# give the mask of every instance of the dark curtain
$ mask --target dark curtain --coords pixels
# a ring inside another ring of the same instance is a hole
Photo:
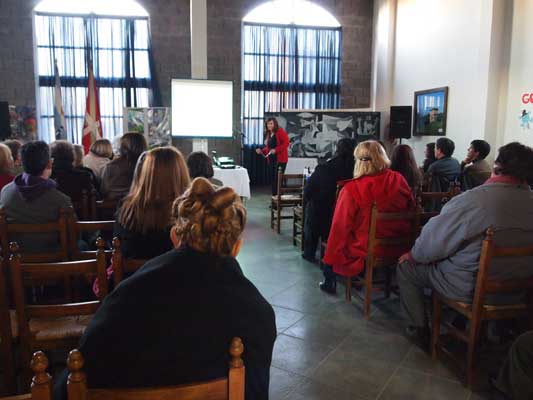
[[[92,60],[94,73],[99,92],[100,111],[104,136],[110,139],[123,132],[123,107],[145,107],[160,103],[159,89],[152,75],[153,61],[147,17],[103,17],[92,15],[77,16],[53,15],[38,13],[35,18],[35,26],[37,50],[37,67],[39,82],[40,138],[53,140],[55,136],[53,126],[54,82],[54,60],[57,60],[61,83],[62,101],[66,119],[68,140],[74,143],[81,143],[87,88],[88,62]]]
[[[306,27],[256,24],[247,23],[243,24],[243,74],[244,78],[243,119],[243,131],[245,135],[244,156],[244,165],[248,170],[252,184],[270,184],[270,176],[267,171],[267,164],[264,159],[255,155],[255,149],[263,144],[263,117],[265,112],[277,112],[287,109],[335,109],[340,107],[341,44],[341,28]]]

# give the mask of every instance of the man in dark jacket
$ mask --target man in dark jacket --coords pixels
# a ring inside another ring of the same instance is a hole
[[[349,138],[342,138],[337,144],[335,156],[324,164],[318,165],[306,184],[304,191],[304,195],[306,206],[304,232],[304,250],[303,257],[314,262],[318,241],[320,238],[325,242],[328,236],[333,215],[337,183],[339,181],[353,178],[354,162],[354,153],[355,144],[354,140]]]
[[[5,210],[8,222],[27,224],[34,223],[44,223],[56,221],[59,215],[59,209],[73,206],[69,197],[57,190],[55,182],[49,178],[52,171],[52,164],[50,158],[50,151],[48,145],[42,141],[28,142],[21,148],[21,155],[24,172],[16,177],[14,181],[3,188],[0,194],[0,206]],[[40,252],[50,250],[57,246],[58,242],[57,234],[20,234],[15,237],[23,252]]]
[[[461,168],[459,163],[456,159],[452,157],[455,149],[455,145],[453,141],[447,138],[440,138],[436,141],[435,148],[435,156],[437,160],[428,167],[428,174],[432,174],[432,191],[439,192],[444,192],[448,191],[450,183],[455,181],[459,176],[461,172]]]
[[[469,190],[482,184],[491,176],[492,169],[488,162],[485,159],[490,152],[490,144],[483,140],[473,140],[468,149],[466,158],[461,163],[461,182],[463,190]]]

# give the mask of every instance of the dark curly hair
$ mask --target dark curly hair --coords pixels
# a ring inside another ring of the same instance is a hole
[[[494,172],[498,175],[508,175],[533,184],[533,149],[518,142],[512,142],[499,148],[499,154],[495,161]]]
[[[216,188],[205,178],[196,178],[186,192],[174,202],[172,214],[176,222],[174,228],[178,240],[198,251],[225,257],[230,256],[233,249],[240,237],[246,223],[246,210],[235,191],[228,187]]]

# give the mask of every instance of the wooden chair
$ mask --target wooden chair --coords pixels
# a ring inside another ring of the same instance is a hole
[[[69,218],[68,222],[69,236],[69,248],[70,260],[75,260],[94,259],[96,255],[96,250],[80,250],[78,246],[78,239],[84,234],[91,233],[100,236],[102,232],[108,232],[110,237],[112,237],[113,230],[115,221],[111,220],[105,221],[78,221],[73,218]],[[111,249],[105,250],[106,256],[109,260],[111,257]]]
[[[304,174],[283,174],[280,169],[278,172],[278,182],[277,195],[271,197],[271,228],[276,230],[278,234],[280,234],[281,224],[281,220],[286,219],[292,219],[294,215],[282,215],[282,209],[290,207],[291,208],[302,204],[302,195]],[[298,182],[295,186],[292,182]]]
[[[302,200],[301,204],[293,207],[293,244],[295,247],[298,243],[300,246],[300,251],[304,251],[304,235],[305,213],[305,207],[306,207],[304,195],[306,180],[305,175],[302,180],[302,189],[301,196]]]
[[[121,246],[120,239],[115,237],[113,240],[112,265],[113,267],[113,282],[115,287],[128,275],[133,273],[142,267],[148,260],[142,259],[128,259],[123,257],[121,250]]]
[[[386,277],[384,287],[374,287],[374,270],[378,268],[384,268],[396,264],[398,260],[398,256],[376,255],[377,248],[395,247],[400,246],[406,249],[410,249],[413,245],[420,231],[420,211],[402,212],[391,213],[389,212],[379,212],[375,202],[372,207],[369,229],[369,234],[367,255],[364,262],[365,268],[365,274],[364,279],[356,280],[353,284],[357,286],[365,288],[364,303],[363,312],[366,319],[370,318],[370,309],[372,297],[372,293],[376,291],[384,291],[386,297],[390,297],[391,286],[390,271],[385,271]],[[395,237],[377,237],[377,225],[386,221],[405,221],[411,224],[410,230]],[[346,277],[346,301],[351,302],[351,295],[352,277]]]
[[[500,257],[512,258],[516,257],[533,257],[533,244],[525,247],[496,247],[493,241],[494,231],[490,227],[486,233],[486,237],[483,241],[473,302],[470,304],[449,299],[440,293],[433,291],[432,351],[432,356],[435,360],[438,352],[444,353],[459,365],[463,363],[446,349],[441,341],[440,331],[441,321],[441,309],[443,304],[451,308],[466,317],[470,322],[470,326],[466,332],[458,329],[451,324],[445,323],[451,337],[455,338],[467,343],[468,347],[466,359],[466,382],[470,387],[473,382],[475,367],[475,357],[482,323],[489,320],[513,319],[520,317],[528,317],[533,328],[533,277],[528,279],[502,280],[489,278],[489,269],[492,259]],[[485,304],[487,294],[518,293],[526,291],[526,302],[508,305],[491,305]]]
[[[430,212],[434,212],[437,216],[441,207],[447,202],[457,195],[461,194],[461,189],[459,183],[451,183],[448,191],[444,192],[424,192],[419,189],[417,196],[417,202],[423,207],[421,208],[427,210]]]
[[[105,254],[98,250],[95,260],[42,263],[22,263],[17,243],[12,243],[10,247],[11,254],[9,262],[16,313],[18,336],[20,341],[22,365],[29,365],[31,353],[37,349],[44,349],[71,348],[77,345],[78,341],[100,304],[100,300],[104,298],[107,293],[107,287],[102,285],[99,300],[76,303],[69,303],[38,305],[30,305],[26,303],[25,288],[27,280],[32,283],[74,276],[79,276],[84,278],[88,276],[96,276],[104,282],[106,278]],[[100,248],[103,243],[99,243]]]
[[[86,189],[82,190],[81,200],[73,203],[73,207],[76,214],[79,219],[85,221],[91,219],[90,211],[90,207],[91,195]]]
[[[107,220],[113,220],[116,211],[120,200],[115,199],[111,199],[97,200],[95,190],[90,194],[89,205],[89,210],[90,216],[92,221]]]

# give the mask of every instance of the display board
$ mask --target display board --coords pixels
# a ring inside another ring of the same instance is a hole
[[[324,111],[320,110],[302,111],[285,111],[277,113],[265,113],[264,118],[275,117],[279,125],[287,131],[290,140],[289,157],[329,158],[333,156],[338,140],[345,137],[354,138],[359,142],[365,140],[378,138],[380,129],[380,112],[362,112],[343,110]]]
[[[192,79],[173,79],[171,83],[172,103],[172,136],[199,138],[232,138],[234,133],[233,124],[233,81],[202,80]]]
[[[144,134],[147,140],[148,146],[150,148],[171,145],[171,112],[170,108],[164,107],[140,108],[127,108],[124,108],[123,120],[124,122],[124,132],[136,132]]]

